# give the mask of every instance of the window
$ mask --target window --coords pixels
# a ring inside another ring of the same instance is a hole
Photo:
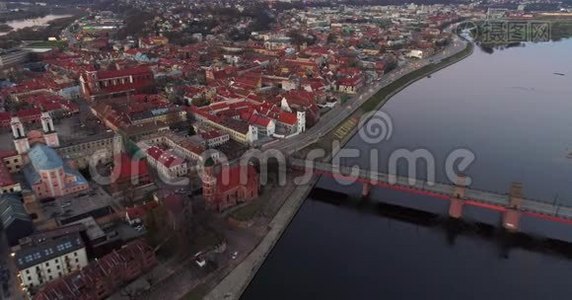
[[[30,281],[32,280],[30,275],[29,277],[28,275],[27,280]]]

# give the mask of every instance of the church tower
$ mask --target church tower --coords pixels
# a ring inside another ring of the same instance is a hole
[[[29,142],[27,137],[24,131],[24,128],[22,123],[19,119],[18,117],[13,117],[11,120],[11,126],[14,140],[14,144],[17,152],[19,153],[17,154],[23,154],[27,153],[30,148]]]
[[[56,148],[60,146],[59,139],[57,132],[55,130],[53,123],[52,117],[47,112],[43,112],[41,118],[41,120],[43,132],[45,143],[48,146],[52,148]]]
[[[203,197],[208,208],[211,209],[218,209],[218,203],[216,203],[217,181],[215,172],[213,164],[206,162],[204,166],[203,172],[201,175],[203,193]]]
[[[98,78],[97,71],[86,71],[80,78],[81,89],[84,96],[89,97],[93,94],[99,92]]]

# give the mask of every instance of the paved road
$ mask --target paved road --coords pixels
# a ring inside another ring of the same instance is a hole
[[[337,105],[322,118],[316,125],[309,129],[304,133],[291,138],[277,141],[262,146],[262,150],[269,149],[277,149],[289,154],[293,153],[317,141],[341,123],[353,113],[370,98],[383,88],[411,72],[431,64],[435,64],[440,62],[444,59],[464,50],[466,46],[466,42],[454,35],[452,43],[444,50],[430,57],[413,62],[409,62],[402,66],[384,75],[382,79],[363,89],[343,105]]]
[[[407,74],[426,65],[440,62],[444,59],[453,55],[465,49],[467,43],[454,35],[453,42],[444,50],[434,56],[411,63],[411,62],[387,74],[383,78],[353,97],[343,106],[336,106],[314,126],[302,134],[285,140],[280,140],[264,145],[261,149],[277,149],[287,153],[292,153],[313,143],[340,124],[373,95],[383,88]],[[238,299],[264,261],[278,239],[286,228],[313,186],[314,181],[308,185],[298,185],[292,194],[287,195],[287,200],[269,225],[270,230],[257,247],[227,276],[207,295],[204,299]],[[450,27],[446,31],[451,32]]]
[[[315,178],[312,182],[306,185],[297,185],[290,195],[282,194],[278,197],[288,197],[277,214],[269,224],[269,231],[254,250],[247,255],[245,259],[240,262],[210,293],[206,295],[205,300],[215,300],[226,299],[230,300],[239,299],[241,294],[246,288],[274,246],[308,195],[315,183]]]
[[[0,265],[3,265],[9,268],[10,272],[9,289],[9,296],[4,293],[2,285],[0,283],[0,300],[19,300],[24,299],[23,295],[20,289],[19,282],[16,276],[17,272],[16,266],[13,259],[10,255],[11,251],[8,245],[4,232],[0,231]]]

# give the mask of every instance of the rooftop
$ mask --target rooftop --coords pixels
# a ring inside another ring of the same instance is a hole
[[[32,222],[24,207],[19,195],[15,194],[4,194],[0,196],[0,220],[2,223],[2,227],[6,228],[11,225],[14,221],[18,219]]]
[[[24,247],[15,253],[15,258],[16,264],[19,270],[22,270],[52,259],[58,257],[85,247],[79,233],[72,233],[58,238],[45,240],[40,243]]]
[[[99,212],[103,213],[107,214],[113,211],[113,198],[100,188],[94,188],[89,191],[78,194],[60,197],[52,201],[42,203],[42,209],[48,218],[55,218],[59,220],[61,224],[68,224],[82,219],[88,217],[93,213],[98,212],[96,215],[99,215]]]

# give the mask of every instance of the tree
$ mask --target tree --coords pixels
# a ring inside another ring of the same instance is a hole
[[[196,99],[193,99],[192,104],[198,107],[199,107],[205,106],[211,103],[205,98],[203,97],[200,98]]]
[[[336,43],[338,38],[338,36],[336,34],[332,33],[330,33],[327,38],[327,42],[330,43]]]

